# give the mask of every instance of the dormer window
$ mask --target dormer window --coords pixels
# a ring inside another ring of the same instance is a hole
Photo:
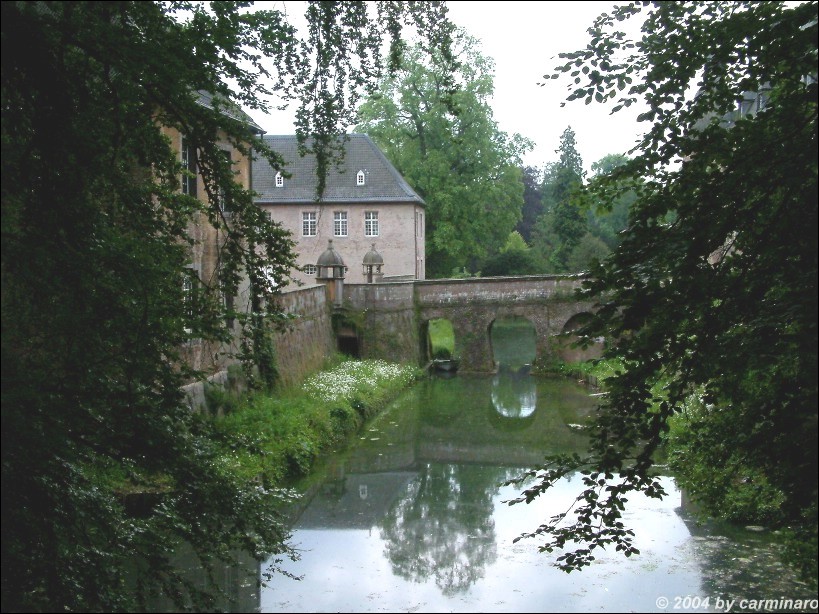
[[[359,186],[364,186],[366,183],[366,178],[365,173],[363,170],[359,170],[356,176],[356,185]]]
[[[280,171],[278,172],[275,177],[275,187],[280,188],[284,186],[284,178]]]

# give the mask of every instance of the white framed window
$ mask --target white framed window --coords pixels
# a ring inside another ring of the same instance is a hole
[[[284,178],[281,172],[277,172],[276,176],[275,177],[275,187],[280,188],[284,187]]]
[[[359,170],[356,176],[356,185],[359,186],[364,186],[366,183],[366,175],[364,171],[363,170]]]
[[[198,288],[200,280],[197,268],[193,265],[187,265],[182,273],[182,277],[181,281],[182,287],[182,300],[184,324],[184,330],[187,334],[192,332],[191,323],[196,319],[198,306]]]
[[[334,236],[340,237],[344,237],[348,236],[348,219],[346,211],[338,211],[334,213]]]
[[[196,150],[190,140],[183,135],[181,138],[181,164],[183,168],[191,173],[191,175],[183,174],[181,178],[181,190],[183,194],[189,195],[195,197],[197,196],[196,157]]]
[[[309,264],[304,266],[303,270],[304,274],[311,276],[315,276],[317,272],[317,266],[312,264]]]
[[[316,212],[313,211],[309,212],[302,212],[302,236],[309,237],[316,236],[317,232],[317,216]]]
[[[224,218],[227,220],[231,219],[233,214],[233,205],[229,194],[223,188],[219,188],[219,206]],[[231,151],[227,150],[221,150],[225,161],[233,173],[233,160]]]
[[[379,236],[379,226],[378,211],[365,211],[365,236],[370,237],[375,237]]]
[[[192,319],[195,315],[194,298],[194,282],[191,276],[185,274],[182,278],[182,285],[183,303],[185,316]]]

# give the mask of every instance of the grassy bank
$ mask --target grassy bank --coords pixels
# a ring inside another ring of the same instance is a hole
[[[238,478],[248,480],[260,479],[269,484],[283,484],[306,475],[320,456],[340,446],[359,429],[366,419],[374,415],[421,374],[418,368],[376,360],[355,361],[345,360],[308,378],[302,385],[281,391],[275,395],[255,394],[232,407],[222,416],[214,418],[214,425],[225,468]]]

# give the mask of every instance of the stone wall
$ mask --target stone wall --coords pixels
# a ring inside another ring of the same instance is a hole
[[[276,334],[274,342],[281,382],[285,385],[297,384],[311,373],[320,369],[337,348],[336,333],[355,334],[360,357],[420,365],[428,360],[424,335],[429,320],[443,317],[452,323],[455,335],[456,353],[461,361],[460,369],[465,372],[491,372],[495,370],[490,331],[495,319],[517,317],[528,319],[535,327],[537,360],[559,357],[568,350],[566,341],[557,337],[575,316],[594,310],[592,304],[578,301],[573,295],[583,279],[576,276],[528,276],[524,277],[457,279],[343,285],[343,307],[333,326],[333,310],[324,285],[309,286],[282,293],[279,304],[283,312],[292,316],[286,331]],[[186,387],[193,406],[204,403],[203,382]],[[217,383],[233,386],[223,367],[209,379]]]
[[[332,328],[330,307],[325,285],[315,285],[282,292],[278,303],[282,312],[290,316],[285,330],[274,335],[274,345],[280,381],[284,386],[298,384],[309,374],[321,369],[327,360],[336,350],[336,342]],[[228,362],[224,357],[217,370],[204,382],[195,382],[183,387],[191,408],[199,409],[205,406],[205,386],[217,385],[236,390],[242,388],[240,370],[232,367],[236,360]]]
[[[420,347],[419,330],[415,307],[415,282],[394,282],[390,283],[344,285],[344,305],[349,314],[348,319],[358,324],[359,342],[359,353],[362,358],[379,358],[395,362],[418,364],[422,360]]]
[[[579,288],[584,277],[576,275],[571,276],[561,275],[540,275],[536,276],[498,277],[433,280],[416,282],[417,292],[417,299],[420,307],[436,306],[456,304],[482,304],[509,305],[549,299],[554,300],[573,300],[574,291]]]
[[[574,315],[593,310],[593,305],[577,301],[573,293],[581,286],[582,276],[536,276],[431,280],[408,283],[386,283],[363,285],[344,285],[345,307],[361,321],[360,345],[362,357],[376,357],[417,364],[428,360],[423,337],[427,321],[443,317],[452,323],[455,337],[456,353],[461,359],[461,371],[490,372],[495,370],[490,331],[493,322],[498,318],[521,317],[530,321],[535,328],[538,361],[557,356],[563,345],[555,338]]]
[[[336,350],[336,341],[332,330],[331,313],[325,285],[314,285],[282,293],[279,303],[283,312],[292,316],[286,331],[275,335],[274,342],[280,379],[283,384],[290,385],[300,382],[308,375],[322,368],[326,361]]]

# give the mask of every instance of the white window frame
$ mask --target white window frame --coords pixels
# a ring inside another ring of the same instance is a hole
[[[226,220],[230,220],[233,216],[233,208],[231,203],[229,202],[227,194],[224,189],[220,188],[219,191],[219,205],[221,213]],[[231,150],[222,149],[221,151],[232,172],[234,163]]]
[[[182,280],[182,287],[183,303],[185,314],[190,317],[194,317],[194,293],[195,281],[188,275],[183,275]]]
[[[275,187],[280,188],[284,187],[284,178],[281,172],[277,172],[276,176],[275,177]]]
[[[334,232],[334,236],[339,237],[348,237],[348,216],[346,211],[334,211],[334,222],[333,226]]]
[[[181,164],[184,170],[194,173],[193,177],[189,176],[184,172],[181,177],[181,192],[186,195],[197,197],[198,186],[197,184],[198,176],[197,178],[196,152],[185,135],[180,135],[180,158]],[[193,159],[190,158],[193,153]]]
[[[359,170],[356,176],[356,185],[358,186],[362,186],[366,185],[366,175],[364,171],[365,170]]]
[[[315,276],[317,273],[317,265],[312,264],[308,264],[304,266],[303,271],[305,275],[311,276]]]
[[[182,284],[182,294],[183,308],[189,318],[194,318],[196,314],[196,293],[198,290],[198,284],[201,283],[199,270],[195,265],[191,264],[186,266],[181,282]],[[184,331],[188,334],[192,332],[191,328],[185,326]],[[199,339],[189,339],[188,341],[192,343],[197,343]]]
[[[378,211],[365,211],[364,218],[365,236],[370,237],[378,237],[380,232]]]
[[[302,211],[302,237],[315,237],[317,234],[317,213],[314,211]]]

